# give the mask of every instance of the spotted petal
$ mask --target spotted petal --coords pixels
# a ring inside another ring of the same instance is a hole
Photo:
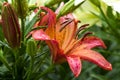
[[[95,51],[91,50],[76,50],[74,53],[74,55],[81,57],[80,58],[91,62],[94,63],[104,69],[108,70],[112,70],[112,66],[102,55]]]
[[[112,70],[112,66],[102,55],[97,52],[96,51],[83,49],[84,50],[77,50],[73,53],[72,54],[72,55],[79,56],[81,59],[89,61],[96,64],[97,65],[106,70]]]
[[[81,71],[81,66],[82,68],[81,64],[82,66],[80,59],[80,57],[72,56],[68,56],[66,57],[71,70],[72,70],[73,74],[74,72],[75,77],[79,77],[77,76],[79,75]]]

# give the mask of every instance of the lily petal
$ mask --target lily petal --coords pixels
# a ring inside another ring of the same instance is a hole
[[[79,56],[81,59],[89,61],[96,64],[97,65],[106,70],[112,70],[112,66],[102,55],[97,52],[96,51],[83,49],[84,50],[77,50],[71,55]]]
[[[82,65],[81,62],[80,57],[72,56],[68,56],[66,57],[71,70],[72,70],[73,74],[74,72],[75,77],[78,77],[81,71],[82,66],[80,65]]]
[[[83,49],[91,49],[95,47],[101,47],[106,48],[105,44],[104,43],[100,38],[93,36],[88,36],[80,40],[76,46],[77,48],[79,45],[79,50],[80,48]]]
[[[71,14],[65,16],[66,16],[60,17],[60,19],[57,21],[55,28],[57,29],[55,31],[56,31],[56,36],[55,36],[57,41],[60,43],[60,47],[65,50],[65,48],[67,48],[67,46],[68,46],[72,39],[74,39],[75,33],[77,28],[77,25],[74,19],[73,19],[73,15]],[[69,22],[69,20],[71,20],[71,22],[69,24],[66,25],[63,25],[66,24],[65,22],[67,22],[68,21]],[[69,20],[67,20],[67,17]],[[62,31],[61,28],[63,28]],[[64,27],[64,28],[63,27]]]
[[[74,39],[77,27],[75,20],[74,19],[72,23],[71,21],[71,23],[67,25],[65,30],[66,30],[64,42],[62,46],[63,50],[64,49],[68,46],[72,39]],[[68,18],[69,18],[73,16],[70,14],[66,16],[68,16]],[[71,19],[72,19],[73,18],[71,18]]]
[[[49,15],[47,13],[46,16],[43,12],[43,15],[37,26],[46,26],[46,24],[48,24]],[[41,14],[42,14],[42,13],[41,12]]]
[[[35,30],[37,31],[32,32],[32,37],[36,40],[50,40],[50,37],[41,29],[39,30]]]
[[[60,54],[60,49],[57,41],[52,39],[41,29],[39,30],[37,30],[32,33],[32,37],[36,40],[45,40],[49,47],[51,51],[52,55],[53,62],[54,61],[56,61],[56,56],[59,51]]]
[[[48,27],[45,31],[47,35],[48,34],[53,40],[55,36],[55,30],[56,18],[56,14],[50,9],[46,7],[41,7],[41,9],[47,11],[48,12],[47,15],[48,18],[47,19],[48,23]]]
[[[61,48],[64,41],[65,35],[65,30],[62,30],[60,33],[61,26],[61,22],[65,21],[65,20],[62,16],[57,22],[55,28],[56,26],[56,31],[55,29],[56,33],[55,31],[56,35],[55,33],[56,37],[55,35],[57,42],[58,40],[58,42]]]
[[[51,53],[52,57],[53,63],[55,63],[57,54],[59,54],[57,53],[61,51],[60,50],[58,42],[55,40],[46,40],[46,42],[48,45],[50,49],[52,54]]]

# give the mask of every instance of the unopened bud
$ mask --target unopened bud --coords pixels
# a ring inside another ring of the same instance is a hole
[[[34,40],[32,39],[30,39],[29,41],[28,39],[26,51],[30,56],[34,56],[34,55],[37,51],[37,46]]]
[[[17,47],[21,46],[20,45],[20,40],[21,36],[20,27],[18,20],[18,17],[17,17],[15,12],[11,5],[10,4],[6,2],[6,3],[3,4],[2,13],[2,27],[4,35],[10,46],[14,48]]]
[[[29,11],[28,4],[28,0],[13,0],[13,2],[12,3],[15,9],[15,10],[20,18],[25,18],[28,14],[28,9]]]

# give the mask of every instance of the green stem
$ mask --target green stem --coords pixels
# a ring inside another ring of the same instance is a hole
[[[18,79],[18,75],[17,66],[18,54],[18,53],[15,49],[14,52],[15,61],[14,66],[14,72],[15,80]]]
[[[24,35],[25,25],[24,20],[25,19],[21,18],[21,25],[22,37],[22,43],[24,40]]]
[[[3,55],[3,53],[1,49],[0,51],[0,59],[4,65],[8,68],[9,71],[12,71],[12,69],[9,65],[7,61]]]
[[[30,60],[30,65],[29,69],[27,73],[28,73],[27,79],[25,80],[30,80],[30,79],[32,72],[34,61],[34,57],[32,56]]]

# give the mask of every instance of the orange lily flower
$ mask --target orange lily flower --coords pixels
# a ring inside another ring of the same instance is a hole
[[[76,78],[80,74],[82,66],[81,61],[82,60],[86,60],[94,63],[104,69],[108,70],[112,70],[112,67],[110,63],[99,53],[91,49],[95,47],[101,47],[106,48],[106,47],[103,41],[100,39],[94,36],[90,36],[86,35],[83,37],[79,39],[77,35],[80,30],[84,29],[84,27],[85,25],[81,27],[78,30],[77,25],[78,21],[74,19],[75,18],[71,15],[73,14],[69,14],[65,16],[61,17],[57,20],[56,18],[56,14],[51,10],[50,9],[45,7],[41,7],[41,9],[46,11],[47,12],[46,15],[43,16],[39,22],[37,22],[35,26],[47,26],[45,25],[49,26],[44,31],[43,29],[37,30],[32,33],[32,37],[36,40],[45,40],[49,47],[51,51],[52,59],[54,63],[62,63],[67,61],[71,69],[75,76]]]

